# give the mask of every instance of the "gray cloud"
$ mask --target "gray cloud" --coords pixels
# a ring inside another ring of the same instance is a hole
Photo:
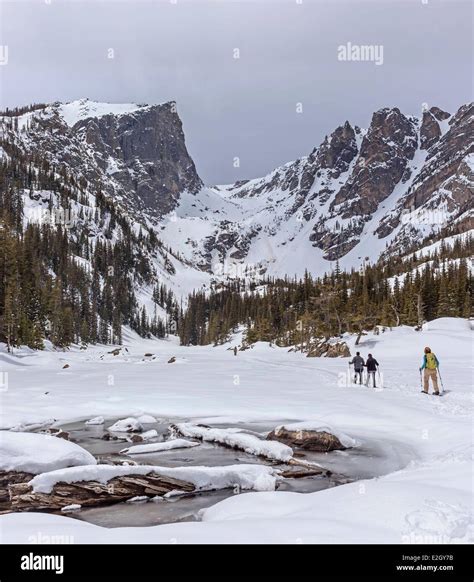
[[[424,102],[452,111],[472,98],[472,7],[471,1],[411,0],[348,1],[274,0],[265,1],[165,2],[97,2],[45,0],[36,2],[1,2],[0,44],[9,46],[9,64],[0,68],[1,108],[35,102],[66,101],[85,96],[98,101],[157,103],[176,99],[191,153],[206,183],[222,183],[263,175],[277,166],[307,153],[344,120],[366,127],[374,110],[387,106],[398,106],[405,113],[418,115]],[[379,66],[372,62],[340,62],[337,57],[338,45],[349,43],[364,45],[384,45],[384,64]],[[233,158],[240,158],[240,168],[234,168]],[[233,59],[235,48],[240,50],[240,59]],[[114,59],[107,58],[110,47],[114,50]],[[303,112],[297,114],[297,102],[302,104]]]

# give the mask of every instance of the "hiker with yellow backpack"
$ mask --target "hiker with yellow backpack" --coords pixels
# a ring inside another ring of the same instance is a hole
[[[439,362],[436,356],[429,347],[425,347],[422,365],[419,370],[420,370],[420,378],[421,376],[421,371],[424,370],[423,375],[423,387],[422,392],[428,395],[429,391],[429,380],[431,379],[433,386],[433,395],[439,396],[440,394],[438,386],[438,382],[437,373],[438,375]]]

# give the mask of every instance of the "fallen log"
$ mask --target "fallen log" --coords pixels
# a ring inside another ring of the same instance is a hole
[[[307,471],[312,471],[314,475],[318,474],[323,475],[328,477],[332,475],[332,470],[326,469],[315,463],[314,463],[300,459],[291,458],[293,459],[288,460],[286,464],[301,467]]]
[[[171,424],[169,430],[172,435],[178,435],[212,442],[224,447],[234,449],[241,450],[249,454],[265,458],[273,464],[283,464],[301,467],[306,471],[312,471],[313,476],[319,474],[326,476],[331,476],[331,471],[326,469],[315,463],[296,458],[293,456],[280,459],[271,456],[263,451],[259,452],[252,452],[247,445],[238,443],[238,440],[231,441],[215,436],[211,438],[207,437],[205,433],[201,434],[197,431],[187,430],[188,425],[186,423],[182,424]],[[235,436],[242,434],[252,434],[249,430],[241,433],[231,433]],[[210,429],[210,427],[203,425],[193,425],[205,429]],[[262,442],[269,441],[268,436],[266,440],[262,439]],[[288,449],[291,455],[293,455],[292,449]],[[255,436],[257,433],[253,433]]]
[[[12,511],[9,490],[9,486],[12,484],[24,483],[30,481],[34,476],[33,474],[20,471],[0,471],[0,514],[8,513]]]
[[[323,475],[328,477],[327,472],[318,467],[314,468],[307,467],[303,466],[297,466],[295,469],[291,468],[281,471],[280,476],[284,478],[302,478],[325,474]]]
[[[8,505],[10,504],[9,485],[13,484],[24,483],[29,481],[35,476],[31,473],[19,471],[0,471],[0,503],[5,503]]]
[[[9,493],[12,510],[17,511],[55,511],[67,506],[77,504],[83,507],[89,507],[119,503],[138,496],[161,496],[171,491],[176,490],[187,492],[192,492],[195,488],[193,484],[182,480],[153,473],[144,475],[134,474],[116,477],[105,483],[97,481],[84,481],[71,483],[59,482],[54,485],[50,493],[35,492],[29,483],[18,483],[9,485]]]

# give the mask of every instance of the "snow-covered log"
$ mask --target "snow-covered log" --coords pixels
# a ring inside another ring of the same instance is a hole
[[[83,507],[88,507],[118,503],[139,496],[161,496],[171,491],[176,490],[191,493],[194,489],[194,485],[186,481],[168,476],[152,473],[144,475],[134,474],[117,476],[106,483],[95,481],[83,481],[71,483],[59,482],[54,485],[50,493],[45,493],[34,490],[31,483],[12,484],[9,488],[12,509],[17,511],[34,510],[58,510],[71,505],[79,505]]]
[[[187,423],[178,423],[170,425],[170,431],[189,438],[197,438],[204,441],[211,442],[215,442],[224,446],[244,451],[249,454],[263,457],[274,461],[287,462],[293,457],[293,452],[291,448],[283,444],[276,441],[270,441],[262,439],[255,435],[244,432],[239,429],[221,429]]]
[[[189,467],[161,467],[149,465],[122,466],[110,465],[94,465],[64,469],[36,475],[30,482],[13,485],[9,488],[12,509],[20,511],[31,510],[57,510],[72,504],[78,504],[86,507],[116,503],[137,497],[148,497],[163,496],[172,492],[186,493],[238,487],[238,490],[274,491],[278,472],[270,466],[254,464],[240,464],[220,467],[193,466]]]

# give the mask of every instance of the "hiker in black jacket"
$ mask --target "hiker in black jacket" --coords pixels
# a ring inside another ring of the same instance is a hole
[[[374,358],[373,358],[372,354],[369,354],[365,366],[366,364],[368,374],[367,377],[367,384],[365,385],[369,386],[369,381],[371,376],[372,376],[373,382],[373,387],[376,388],[376,383],[375,376],[377,369],[379,365],[376,359]]]
[[[356,356],[349,362],[349,365],[353,364],[354,366],[354,383],[357,383],[357,377],[359,377],[359,383],[362,384],[362,378],[363,368],[365,364],[364,359],[360,356],[360,352],[356,352]]]

